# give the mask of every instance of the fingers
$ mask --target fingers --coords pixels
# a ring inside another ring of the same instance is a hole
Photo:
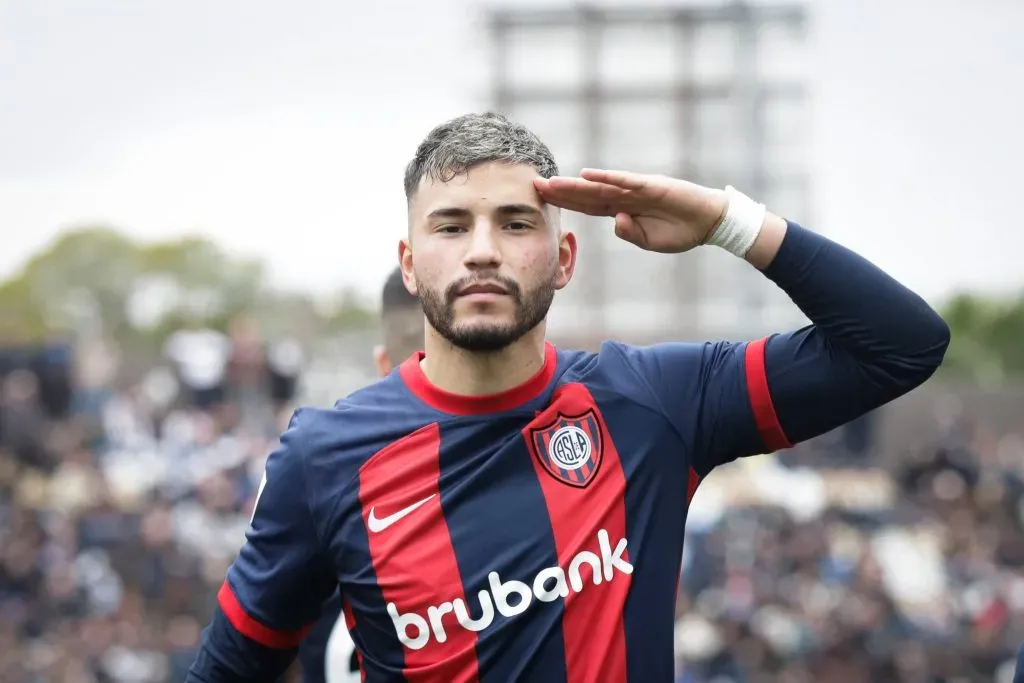
[[[629,214],[623,213],[619,213],[615,215],[615,227],[614,232],[618,238],[644,248],[646,241],[646,236],[639,225]]]
[[[589,181],[581,178],[554,177],[549,179],[537,179],[535,186],[542,198],[552,204],[591,215],[604,216],[612,216],[618,211],[629,209],[633,204],[629,191],[613,186]]]
[[[580,178],[556,176],[547,180],[547,185],[551,192],[561,195],[574,197],[578,200],[601,202],[619,201],[630,196],[628,191],[616,186]]]
[[[614,211],[607,200],[603,199],[592,183],[572,178],[554,178],[552,179],[539,179],[535,180],[535,186],[542,199],[547,203],[565,209],[589,215],[606,217],[614,215]]]
[[[584,204],[558,197],[548,197],[541,193],[542,198],[547,204],[571,211],[592,216],[605,217],[612,216],[611,212],[598,206]]]
[[[610,170],[585,168],[580,172],[581,177],[587,180],[608,185],[614,186],[623,190],[636,191],[640,191],[646,188],[648,184],[647,178],[643,175],[630,172]]]

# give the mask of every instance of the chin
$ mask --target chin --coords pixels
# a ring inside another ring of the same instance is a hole
[[[490,314],[461,315],[457,320],[455,325],[458,329],[470,332],[481,332],[502,330],[511,327],[514,323],[513,317],[508,315]]]
[[[447,339],[456,346],[469,351],[484,353],[496,352],[501,351],[518,340],[519,336],[516,330],[507,325],[461,325],[452,330],[450,335],[446,335]]]

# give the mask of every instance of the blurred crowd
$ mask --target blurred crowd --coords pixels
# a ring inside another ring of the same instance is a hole
[[[294,345],[267,346],[244,324],[225,336],[208,330],[182,330],[164,348],[164,360],[123,387],[113,381],[118,360],[107,351],[50,347],[0,357],[0,678],[6,683],[158,683],[183,680],[227,567],[241,545],[262,468],[295,398],[301,355]],[[701,485],[688,527],[677,632],[680,683],[803,683],[813,681],[936,683],[1008,681],[1015,649],[1024,637],[1024,441],[1013,435],[992,435],[961,422],[936,433],[917,458],[886,469],[863,465],[822,470],[815,445],[722,468]]]
[[[296,349],[285,346],[269,350],[249,330],[239,327],[230,337],[207,330],[182,331],[168,342],[164,362],[122,390],[110,382],[117,362],[105,349],[84,354],[84,367],[49,368],[51,376],[74,376],[64,401],[45,380],[47,375],[28,363],[10,362],[2,374],[0,401],[0,679],[5,683],[147,683],[182,681],[196,651],[200,630],[213,613],[216,590],[242,542],[265,459],[275,442],[295,389]]]
[[[861,467],[824,471],[805,467],[817,459],[814,444],[792,457],[768,457],[713,474],[696,497],[688,528],[677,633],[681,683],[810,683],[817,680],[851,683],[1010,683],[1017,648],[1024,642],[1024,441],[1018,435],[992,435],[961,421],[946,433],[939,433],[917,457],[897,463],[889,470]]]

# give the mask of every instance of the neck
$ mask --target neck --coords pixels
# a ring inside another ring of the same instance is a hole
[[[481,396],[500,393],[515,388],[528,380],[542,369],[545,359],[545,324],[541,323],[518,341],[499,351],[482,353],[463,350],[453,345],[428,326],[425,337],[425,356],[420,364],[426,378],[436,387],[450,393],[465,396]]]

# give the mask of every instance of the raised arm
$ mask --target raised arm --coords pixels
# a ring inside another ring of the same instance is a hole
[[[824,433],[904,394],[923,383],[941,364],[949,339],[948,325],[919,297],[855,252],[772,214],[737,192],[722,192],[671,179],[596,171],[584,173],[590,178],[545,181],[539,189],[547,201],[598,215],[615,215],[617,235],[647,249],[668,252],[684,251],[709,242],[749,261],[788,294],[813,323],[809,327],[750,343],[664,344],[644,348],[618,347],[626,362],[639,374],[657,405],[693,445],[694,467],[702,477],[716,465],[739,457],[773,450]]]

